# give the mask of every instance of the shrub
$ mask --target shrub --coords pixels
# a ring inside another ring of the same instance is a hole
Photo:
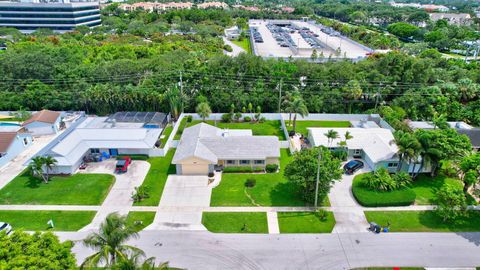
[[[251,117],[247,116],[244,117],[244,122],[251,122]]]
[[[342,161],[346,161],[347,160],[348,154],[346,150],[339,150],[335,151],[332,151],[332,153],[333,157],[338,159]]]
[[[242,115],[240,112],[238,112],[234,114],[234,118],[237,122],[238,121],[241,119]]]
[[[193,117],[191,115],[187,115],[186,117],[185,115],[186,122],[189,123],[193,121]]]
[[[273,173],[277,172],[279,166],[277,165],[279,164],[267,164],[265,168],[266,172],[271,173]]]
[[[138,186],[140,187],[135,187],[135,191],[132,195],[132,200],[133,198],[134,202],[139,202],[144,200],[145,199],[150,197],[149,194],[149,190],[148,186]]]
[[[232,120],[233,114],[231,113],[226,113],[222,115],[222,121],[226,123],[230,123]]]
[[[266,120],[266,118],[264,117],[260,117],[258,121],[260,123],[264,123]]]
[[[407,187],[396,190],[390,191],[382,191],[372,190],[366,186],[366,180],[369,176],[369,174],[362,174],[355,176],[352,186],[352,192],[357,201],[363,206],[370,207],[395,206],[407,206],[413,204],[415,200],[416,196],[415,192],[410,188]]]
[[[315,215],[319,220],[324,221],[326,220],[328,216],[328,212],[326,210],[322,209],[318,209],[315,211]]]
[[[412,181],[412,179],[410,175],[408,173],[404,172],[399,172],[399,173],[392,175],[392,178],[396,184],[397,188],[396,186],[397,189],[402,188],[408,187]]]
[[[245,182],[245,187],[249,188],[253,188],[256,184],[256,180],[252,178],[248,178]]]
[[[254,167],[254,168],[247,166],[227,166],[229,167],[224,167],[223,172],[226,173],[245,173],[260,172],[264,171],[263,168],[259,167]]]
[[[369,189],[379,191],[391,191],[407,187],[411,183],[412,179],[408,173],[402,172],[396,174],[390,175],[387,169],[381,168],[374,172],[367,175],[365,184]]]
[[[233,50],[231,46],[227,44],[225,44],[223,48],[224,50],[228,52],[232,52]]]

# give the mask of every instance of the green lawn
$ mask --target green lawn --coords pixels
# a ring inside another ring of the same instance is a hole
[[[168,175],[176,173],[175,165],[171,164],[175,152],[174,150],[170,150],[165,157],[152,157],[147,160],[151,166],[149,171],[146,176],[142,186],[147,186],[148,188],[150,197],[143,200],[143,201],[134,203],[135,206],[158,206]]]
[[[202,219],[202,223],[209,231],[217,233],[268,233],[267,217],[265,212],[203,212]]]
[[[359,203],[364,206],[370,207],[389,206],[404,206],[409,205],[414,203],[416,195],[414,191],[410,188],[406,188],[398,190],[386,192],[375,191],[368,188],[364,186],[364,180],[368,173],[358,175],[353,179],[352,188],[352,192],[354,196]]]
[[[292,158],[288,152],[288,149],[281,149],[280,169],[280,173],[254,174],[250,173],[238,174],[230,174],[226,173],[222,175],[222,179],[219,186],[213,189],[211,199],[211,206],[254,206],[257,204],[263,206],[305,206],[302,196],[295,190],[295,186],[283,177],[283,171]],[[256,180],[255,187],[246,189],[244,183],[248,178],[252,178]],[[245,193],[246,191],[254,201],[254,203]]]
[[[128,222],[134,226],[137,231],[141,231],[142,230],[153,222],[156,212],[151,212],[135,211],[131,211],[130,213],[129,211],[127,218],[127,222]],[[141,224],[137,222],[140,220]]]
[[[296,132],[306,135],[308,134],[307,129],[309,127],[321,127],[326,128],[330,127],[334,128],[351,127],[351,123],[348,121],[332,121],[302,120],[297,120],[296,123]],[[289,131],[293,129],[293,117],[292,115],[292,120],[289,126],[288,119],[285,120],[285,122],[286,126]]]
[[[165,136],[160,140],[161,144],[162,149],[163,148],[167,141],[170,135],[173,130],[173,127],[170,123],[169,126],[168,124],[164,130],[163,129],[162,136]]]
[[[104,174],[77,174],[70,176],[63,177],[59,176],[55,176],[51,178],[48,184],[37,178],[30,176],[28,172],[24,172],[14,179],[0,191],[0,204],[26,204],[49,205],[99,205],[103,202],[115,180],[114,175]]]
[[[416,180],[412,184],[412,189],[416,194],[416,198],[415,203],[421,205],[425,205],[436,204],[436,193],[443,185],[448,184],[446,183],[456,185],[463,188],[463,183],[459,179],[451,178],[447,177],[443,175],[439,175],[433,178],[428,175],[419,175]],[[475,204],[475,200],[470,196],[468,196],[467,201],[471,204]]]
[[[242,48],[246,51],[247,54],[252,54],[252,51],[250,41],[248,38],[245,38],[241,41],[235,40],[231,40],[231,42]]]
[[[21,229],[29,231],[43,231],[47,230],[64,231],[77,231],[90,223],[94,217],[96,213],[95,211],[0,211],[0,221],[9,223],[14,230]],[[52,228],[46,223],[50,220],[53,220],[54,228]]]
[[[278,215],[279,228],[281,233],[331,233],[335,224],[335,220],[333,215],[331,212],[327,212],[327,217],[325,220],[321,220],[314,212],[279,212]]]
[[[286,140],[285,135],[282,129],[280,120],[268,120],[262,123],[245,122],[233,123],[226,123],[218,121],[216,123],[212,120],[206,120],[205,123],[221,128],[236,129],[251,129],[254,136],[255,135],[266,135],[277,136],[281,140]],[[198,124],[204,121],[199,120],[195,120],[187,124],[187,128],[188,127]]]
[[[382,226],[386,226],[389,221],[390,223],[390,231],[395,232],[467,232],[480,231],[480,213],[477,211],[472,211],[469,213],[469,217],[464,218],[454,223],[446,223],[433,211],[366,211],[365,214],[369,222],[375,222]]]
[[[174,140],[180,140],[181,136],[183,133],[184,128],[187,126],[187,120],[185,116],[179,124],[179,128],[178,128],[176,133],[174,137]]]

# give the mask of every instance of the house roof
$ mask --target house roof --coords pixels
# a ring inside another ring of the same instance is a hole
[[[398,150],[397,146],[393,142],[394,138],[392,133],[390,130],[382,128],[308,128],[310,138],[314,141],[310,142],[315,146],[337,147],[341,141],[345,141],[345,134],[348,130],[353,137],[352,139],[346,140],[347,146],[350,149],[362,149],[367,156],[375,163],[384,160],[395,158]],[[330,130],[334,130],[338,132],[339,138],[334,139],[330,144],[325,134]]]
[[[214,163],[218,162],[218,160],[241,159],[265,159],[269,157],[280,157],[280,144],[278,138],[274,136],[253,136],[251,130],[234,130],[222,129],[203,123],[201,123],[185,129],[183,133],[173,159],[172,163],[177,164],[186,159],[194,157]]]
[[[473,147],[476,148],[480,148],[480,129],[478,128],[475,128],[471,129],[459,129],[456,131],[460,134],[463,134],[469,137],[470,140]]]
[[[11,144],[12,144],[16,137],[17,133],[15,132],[0,132],[0,153],[4,153],[7,152]]]
[[[56,122],[61,113],[59,112],[47,110],[43,110],[34,114],[27,120],[22,124],[24,126],[34,122],[40,122],[52,124]]]

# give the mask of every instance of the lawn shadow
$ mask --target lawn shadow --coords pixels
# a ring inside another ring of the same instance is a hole
[[[23,175],[21,176],[26,178],[26,182],[25,182],[24,186],[28,188],[35,189],[40,187],[40,185],[45,184],[41,179],[28,175]]]
[[[302,197],[302,195],[298,187],[296,187],[293,183],[287,182],[282,183],[278,183],[270,192],[270,198],[273,206],[307,206]]]

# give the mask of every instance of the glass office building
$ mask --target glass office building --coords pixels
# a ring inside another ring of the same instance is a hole
[[[51,29],[57,32],[65,32],[73,30],[75,27],[83,25],[90,27],[94,27],[101,24],[99,2],[80,1],[76,2],[65,0],[58,2],[31,0],[33,1],[25,1],[15,2],[11,1],[5,2],[0,1],[0,27],[10,27],[19,29],[22,33],[30,33],[40,28],[46,28]]]

